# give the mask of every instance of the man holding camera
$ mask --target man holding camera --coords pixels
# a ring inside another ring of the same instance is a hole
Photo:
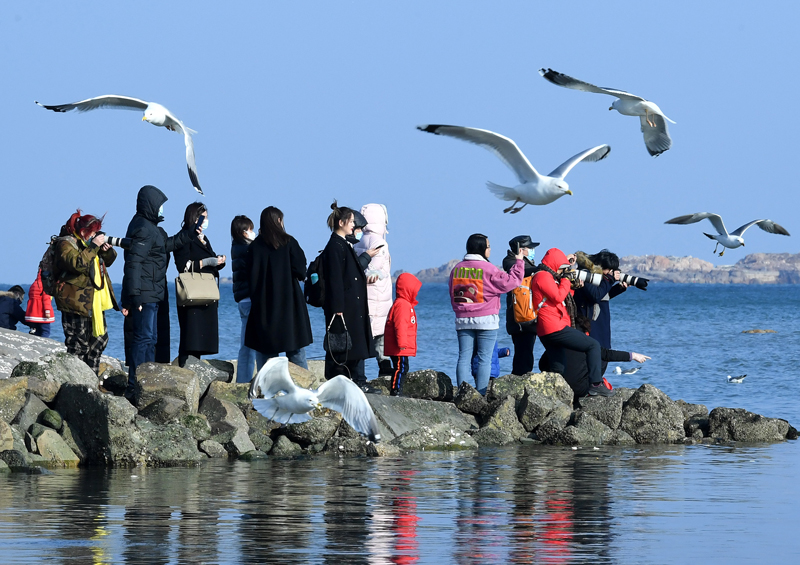
[[[537,273],[533,276],[531,284],[533,303],[538,306],[537,334],[546,349],[554,370],[564,373],[566,365],[566,350],[578,351],[585,354],[590,384],[588,394],[594,396],[614,396],[615,392],[607,387],[603,380],[601,370],[601,347],[599,342],[573,327],[573,321],[576,311],[570,312],[567,307],[567,303],[573,306],[571,283],[576,279],[577,273],[573,269],[572,261],[558,248],[551,248],[544,256]]]
[[[507,307],[506,314],[506,331],[511,336],[514,346],[514,353],[512,365],[512,375],[523,375],[532,371],[534,366],[534,357],[533,352],[536,336],[536,321],[519,323],[515,320],[514,311],[514,291],[507,293],[506,302]],[[509,250],[502,264],[503,268],[507,273],[516,263],[516,256],[518,252],[522,252],[524,265],[523,284],[529,283],[525,279],[532,276],[537,268],[533,260],[535,253],[535,248],[541,244],[532,241],[530,235],[519,235],[509,241]]]

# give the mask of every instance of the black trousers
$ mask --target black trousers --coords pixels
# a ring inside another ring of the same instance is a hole
[[[512,341],[514,345],[514,352],[512,364],[512,374],[517,375],[523,375],[533,371],[534,363],[534,356],[533,352],[536,335],[535,333],[516,333],[511,335]]]
[[[344,375],[360,385],[364,384],[365,378],[359,373],[358,364],[362,363],[362,373],[364,359],[346,360],[346,355],[342,353],[336,353],[336,362],[328,351],[326,352],[325,361],[325,378],[329,380],[338,375]]]
[[[540,336],[540,340],[547,351],[553,370],[563,374],[566,366],[566,359],[565,350],[571,350],[585,353],[590,383],[595,384],[602,381],[601,364],[601,347],[598,341],[571,327],[568,327],[544,336]]]

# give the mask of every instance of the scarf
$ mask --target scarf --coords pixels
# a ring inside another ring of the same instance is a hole
[[[92,307],[92,320],[93,336],[98,337],[106,334],[104,311],[113,308],[113,305],[105,274],[105,269],[101,267],[98,256],[94,257],[94,273],[93,282],[95,289],[93,294]]]

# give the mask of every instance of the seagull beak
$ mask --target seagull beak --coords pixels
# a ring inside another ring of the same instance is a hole
[[[317,410],[318,409],[322,409],[323,408],[322,404],[318,402],[316,405]]]
[[[142,121],[147,121],[147,116],[143,116],[142,119]]]
[[[564,193],[566,194],[573,195],[573,192],[570,190],[568,190]]]
[[[611,108],[610,106],[608,110],[610,111],[613,110],[613,105]]]

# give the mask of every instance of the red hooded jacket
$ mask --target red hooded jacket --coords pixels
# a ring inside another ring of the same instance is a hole
[[[391,356],[405,356],[412,357],[416,355],[417,322],[414,306],[418,304],[416,297],[422,283],[413,275],[409,273],[402,273],[398,278],[396,284],[396,298],[389,312],[384,333],[384,355]]]
[[[537,335],[541,336],[551,334],[571,325],[570,317],[564,304],[564,300],[571,290],[570,281],[565,278],[558,283],[548,271],[539,271],[533,277],[531,284],[533,305],[544,303],[538,308]],[[541,263],[556,272],[563,266],[569,264],[567,257],[562,251],[556,248],[551,248],[544,256]]]
[[[55,320],[51,297],[43,292],[40,270],[36,279],[28,291],[28,300],[25,318],[25,322],[44,323],[53,323]]]

